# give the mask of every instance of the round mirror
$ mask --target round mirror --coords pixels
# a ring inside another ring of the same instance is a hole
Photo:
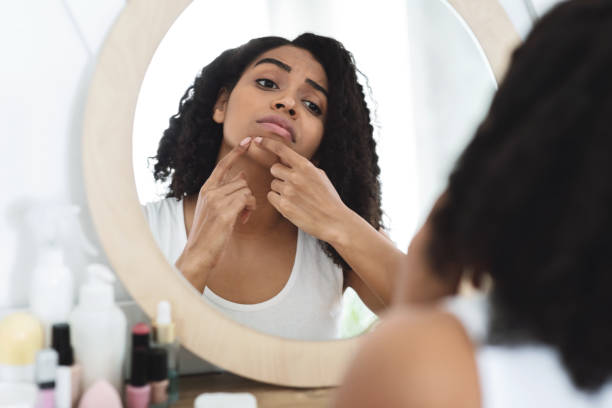
[[[149,230],[151,220],[142,216],[142,206],[163,200],[169,185],[154,183],[151,161],[170,117],[176,114],[179,101],[200,70],[227,49],[238,47],[252,38],[274,35],[292,39],[303,32],[313,32],[338,39],[353,54],[372,117],[381,173],[383,219],[391,239],[404,252],[411,236],[442,187],[453,160],[484,113],[507,60],[508,52],[518,39],[502,8],[495,0],[461,1],[414,0],[374,6],[365,2],[328,1],[311,3],[278,1],[229,1],[214,5],[204,1],[163,2],[130,1],[105,44],[93,82],[85,120],[84,162],[90,207],[107,254],[127,288],[147,313],[152,313],[158,300],[169,299],[176,311],[179,334],[185,346],[208,361],[241,375],[268,382],[298,386],[335,385],[358,342],[353,337],[370,327],[376,317],[352,290],[341,287],[339,301],[329,313],[334,315],[334,330],[324,337],[282,331],[291,324],[278,321],[274,330],[254,330],[232,320],[219,304],[254,310],[286,292],[295,264],[276,294],[255,302],[241,302],[210,292],[208,298],[194,289],[172,265],[176,259],[163,250],[159,235]],[[297,245],[289,259],[298,259],[300,249]],[[181,207],[177,223],[185,222]]]

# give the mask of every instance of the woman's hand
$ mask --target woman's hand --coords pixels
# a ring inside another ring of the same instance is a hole
[[[176,262],[176,266],[191,283],[199,290],[203,291],[210,271],[218,262],[227,245],[235,224],[240,215],[241,223],[246,223],[251,213],[256,207],[256,200],[248,186],[244,174],[241,172],[233,178],[229,177],[230,170],[237,159],[247,151],[252,138],[247,137],[218,162],[210,176],[200,190],[197,199],[192,226],[183,252]]]
[[[270,171],[275,178],[271,184],[271,190],[267,196],[268,200],[281,214],[295,225],[311,235],[324,241],[331,242],[342,222],[342,217],[350,211],[344,204],[334,187],[323,170],[316,167],[307,159],[297,153],[281,142],[271,139],[264,139],[257,137],[254,142],[260,147],[280,157],[280,162],[271,166]]]

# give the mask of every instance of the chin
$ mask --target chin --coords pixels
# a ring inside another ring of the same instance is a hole
[[[254,161],[264,167],[268,168],[279,161],[276,155],[260,148],[253,143],[249,148],[247,152],[247,156]]]

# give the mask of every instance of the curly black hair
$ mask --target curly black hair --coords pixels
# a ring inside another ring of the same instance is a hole
[[[612,309],[612,95],[612,2],[608,0],[577,0],[559,4],[538,22],[523,44],[514,52],[509,70],[494,99],[488,114],[454,168],[442,204],[432,215],[432,236],[429,246],[429,259],[435,270],[446,275],[458,267],[488,273],[492,279],[489,342],[493,344],[517,344],[532,342],[553,346],[558,352],[575,385],[584,391],[596,391],[612,376],[612,322],[609,314]]]
[[[279,37],[265,37],[254,39],[239,47],[225,51],[202,70],[180,100],[178,112],[170,118],[169,125],[160,141],[155,159],[154,176],[156,181],[164,182],[170,177],[169,190],[165,196],[180,199],[198,194],[201,187],[213,171],[222,141],[222,125],[215,123],[212,118],[214,105],[221,89],[231,92],[248,65],[264,52],[285,45],[295,46],[308,51],[323,67],[327,75],[329,86],[328,108],[322,141],[313,158],[319,168],[325,172],[345,204],[377,229],[382,227],[382,217],[378,159],[370,116],[362,86],[357,81],[357,71],[352,54],[339,42],[331,38],[305,33],[292,41]],[[324,252],[345,271],[351,269],[330,244],[320,241]]]

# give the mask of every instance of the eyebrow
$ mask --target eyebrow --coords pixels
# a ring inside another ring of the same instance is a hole
[[[277,66],[287,72],[291,72],[292,68],[288,65],[274,58],[263,58],[253,65],[257,66],[264,63],[269,63]],[[329,98],[328,91],[316,82],[308,78],[304,81],[317,90],[323,93],[327,97]]]

